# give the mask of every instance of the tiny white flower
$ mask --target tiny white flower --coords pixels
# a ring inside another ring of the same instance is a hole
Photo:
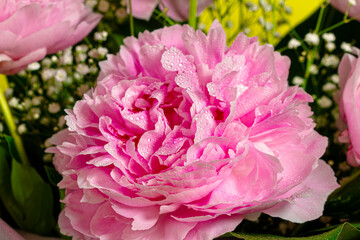
[[[339,62],[340,61],[338,57],[334,55],[328,55],[323,57],[321,62],[324,66],[329,67],[337,68],[336,67],[338,66]]]
[[[43,99],[43,97],[41,96],[36,96],[32,98],[32,102],[33,106],[38,106],[42,103]]]
[[[330,79],[333,83],[338,84],[339,82],[339,75],[337,74],[333,74],[330,78]]]
[[[77,63],[81,62],[85,62],[85,61],[87,58],[87,54],[83,53],[78,53],[80,54],[77,54],[76,58],[76,62],[79,62]]]
[[[105,13],[109,10],[110,6],[110,3],[109,2],[104,0],[100,0],[100,1],[98,5],[98,10],[101,12]]]
[[[71,65],[73,62],[73,56],[70,52],[70,54],[64,54],[64,55],[60,57],[60,63],[63,65]]]
[[[325,108],[327,108],[331,106],[332,104],[332,103],[331,99],[327,98],[329,97],[323,96],[317,100],[317,104],[318,103],[320,107]]]
[[[32,108],[30,111],[31,117],[34,119],[39,119],[40,117],[41,112],[40,108]]]
[[[292,14],[292,8],[289,6],[285,6],[285,8],[284,9],[286,14]]]
[[[57,103],[52,103],[48,105],[48,111],[51,113],[56,113],[60,111],[61,109],[60,105]]]
[[[52,62],[50,58],[46,57],[47,58],[44,58],[41,62],[42,65],[46,67],[47,67],[51,66]]]
[[[309,44],[314,45],[318,45],[320,40],[318,35],[314,33],[307,33],[305,36],[305,41]]]
[[[107,48],[103,47],[98,47],[97,50],[101,57],[104,57],[109,51]]]
[[[225,26],[228,28],[233,28],[234,26],[233,22],[231,20],[227,20],[225,23]]]
[[[292,81],[293,84],[298,85],[302,85],[304,81],[304,79],[298,76],[295,76]]]
[[[334,49],[335,51],[336,45],[332,42],[328,42],[325,44],[325,48],[330,52],[332,52]]]
[[[89,73],[89,67],[85,64],[81,64],[83,63],[79,64],[76,66],[76,71],[81,74],[83,75],[87,75],[85,74]]]
[[[27,66],[27,70],[31,71],[35,71],[40,69],[41,65],[39,62],[34,62],[32,63]]]
[[[90,8],[94,8],[98,3],[98,0],[86,0],[85,3],[86,6]]]
[[[55,70],[53,69],[45,68],[47,69],[43,69],[41,72],[41,76],[44,81],[46,81],[54,77],[55,75]]]
[[[324,90],[322,91],[332,91],[337,89],[336,85],[334,83],[328,82],[327,83],[323,85],[322,89]]]
[[[55,78],[58,82],[62,82],[66,80],[67,76],[67,72],[63,69],[58,69],[57,71],[56,69]]]
[[[8,104],[9,106],[14,108],[18,106],[19,104],[19,99],[14,97],[12,97],[8,102]]]
[[[105,31],[101,31],[103,32],[95,32],[94,37],[94,39],[97,41],[101,41],[99,42],[103,41],[107,41],[106,40],[108,36],[108,33]]]
[[[332,33],[324,33],[322,36],[323,39],[327,42],[334,42],[336,39],[335,35]]]
[[[206,26],[204,23],[200,22],[198,24],[198,29],[203,30],[205,30]]]
[[[354,6],[356,6],[356,0],[348,0],[349,4],[349,5]]]
[[[309,70],[311,74],[315,75],[318,74],[319,70],[318,72],[318,67],[317,66],[313,64],[314,65],[311,65]]]
[[[263,16],[260,16],[258,19],[258,21],[261,26],[265,26],[265,20]]]
[[[77,95],[82,96],[90,89],[88,85],[84,84],[80,85],[77,89]]]
[[[341,46],[341,49],[345,51],[346,52],[347,52],[351,53],[352,51],[352,45],[351,44],[346,42],[342,42],[340,48]]]
[[[57,63],[58,61],[58,60],[57,56],[53,55],[52,57],[51,55],[51,60],[53,63]]]
[[[288,48],[293,49],[295,49],[301,45],[300,41],[296,40],[298,39],[292,38],[288,43]]]
[[[75,47],[75,51],[78,53],[86,53],[88,51],[89,47],[85,44],[80,44],[82,45],[79,45]]]
[[[60,117],[58,121],[57,126],[61,128],[65,125],[66,121],[65,120],[65,116],[63,115],[61,116]]]
[[[247,1],[245,5],[248,10],[248,11],[252,12],[256,12],[259,8],[258,5],[257,5],[250,1]]]
[[[26,125],[23,123],[19,125],[17,129],[19,134],[22,134],[26,132],[27,130]]]

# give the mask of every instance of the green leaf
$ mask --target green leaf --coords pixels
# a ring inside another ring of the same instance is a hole
[[[11,173],[11,188],[15,200],[18,204],[24,215],[20,222],[17,221],[21,229],[43,235],[48,235],[52,233],[54,221],[52,217],[53,205],[53,198],[51,188],[49,184],[45,183],[35,169],[29,166],[23,165],[13,159]]]
[[[62,176],[57,172],[55,168],[47,166],[45,166],[45,170],[48,177],[49,181],[53,186],[57,187],[57,184],[62,180]]]
[[[360,231],[355,227],[349,223],[345,223],[330,231],[317,235],[305,237],[286,237],[270,235],[259,234],[231,233],[230,234],[238,239],[251,240],[278,240],[276,239],[283,240],[338,240],[355,240],[360,239]]]
[[[8,159],[9,159],[8,147],[6,142],[0,142],[0,199],[8,213],[10,214],[15,221],[17,223],[21,222],[21,219],[23,219],[23,214],[15,200],[12,194],[10,182],[10,168]]]
[[[122,45],[123,45],[123,41],[125,37],[126,38],[127,36],[119,34],[113,33],[110,34],[110,35],[115,41],[118,46],[118,47]]]
[[[327,202],[326,202],[324,211],[324,215],[336,217],[346,218],[351,217],[360,216],[360,208],[359,210],[360,202],[360,171],[359,171],[342,184],[342,186],[334,191],[328,198]]]
[[[13,158],[17,160],[20,160],[20,158],[16,149],[16,148],[13,138],[7,135],[4,135],[4,137],[8,145],[8,147],[11,158]]]

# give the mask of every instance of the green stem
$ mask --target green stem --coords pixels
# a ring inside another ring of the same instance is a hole
[[[306,68],[304,76],[304,81],[302,85],[302,87],[304,88],[305,92],[307,87],[309,76],[310,78],[310,72],[311,66],[312,66],[315,59],[315,56],[318,50],[319,45],[315,45],[313,49],[308,51],[307,61],[306,66]],[[320,38],[319,32],[324,15],[325,7],[326,9],[326,4],[323,3],[321,6],[319,15],[317,20],[316,27],[314,33],[318,35]]]
[[[10,133],[13,139],[18,153],[23,164],[27,165],[31,165],[27,157],[21,138],[18,134],[17,132],[15,123],[9,107],[6,99],[4,93],[5,89],[0,88],[0,107],[4,117]],[[5,86],[7,82],[7,79],[5,75],[0,74],[0,86]]]
[[[129,0],[129,12],[130,10],[129,16],[130,26],[130,30],[131,36],[134,36],[134,24],[133,20],[132,7],[132,0]]]
[[[196,29],[196,23],[197,7],[197,0],[190,0],[189,15],[189,19],[188,21],[189,25],[195,29]]]

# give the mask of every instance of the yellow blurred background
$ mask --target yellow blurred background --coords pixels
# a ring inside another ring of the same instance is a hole
[[[279,12],[272,10],[266,13],[260,8],[254,12],[249,11],[249,7],[244,7],[251,2],[259,6],[262,0],[215,0],[214,4],[216,8],[207,8],[202,14],[199,19],[199,27],[207,31],[215,17],[219,20],[225,29],[228,39],[228,43],[231,43],[234,38],[240,31],[244,31],[249,36],[258,36],[261,41],[276,44],[281,38],[283,36],[287,34],[291,28],[296,26],[314,12],[324,0],[269,0],[265,1],[269,5],[276,4],[276,9],[282,8],[287,10],[287,15],[285,10],[281,11],[286,19],[286,23],[276,24],[275,30],[266,31],[264,25],[260,26],[259,22],[263,21],[271,23],[283,21]]]

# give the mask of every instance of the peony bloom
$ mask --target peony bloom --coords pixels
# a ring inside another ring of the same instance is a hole
[[[158,4],[161,10],[167,9],[167,16],[177,21],[184,21],[188,19],[189,11],[189,1],[179,0],[160,0],[162,1],[156,0],[132,0],[132,13],[134,17],[141,19],[149,20],[154,10]],[[214,1],[212,0],[197,0],[197,11],[198,15],[208,6]]]
[[[342,59],[338,71],[340,79],[339,83],[340,91],[340,102],[339,106],[340,114],[341,118],[345,124],[345,129],[340,136],[339,141],[350,143],[347,154],[347,160],[350,165],[355,166],[360,166],[360,60],[358,57],[360,54],[360,50],[355,48],[354,47],[354,52],[358,55],[356,57],[350,54],[345,54]]]
[[[355,17],[359,22],[360,20],[360,0],[331,0],[330,3],[333,7],[337,9],[343,13],[345,13],[349,6],[349,10],[348,15],[351,17]]]
[[[319,160],[327,145],[327,140],[314,131],[315,124],[310,117],[312,113],[308,104],[313,99],[300,88],[288,86],[287,79],[290,62],[288,58],[280,55],[271,45],[260,46],[256,38],[249,38],[242,34],[237,37],[231,47],[227,49],[225,33],[219,23],[215,22],[207,35],[188,26],[174,26],[140,34],[138,39],[132,37],[126,38],[118,54],[101,63],[101,70],[96,87],[76,103],[73,110],[67,110],[66,120],[68,128],[51,137],[51,142],[56,145],[47,151],[55,153],[54,164],[63,177],[58,187],[66,189],[65,206],[59,217],[59,223],[62,233],[81,239],[167,239],[178,240],[211,239],[234,229],[244,218],[251,219],[257,218],[262,212],[296,222],[302,222],[314,219],[321,215],[327,196],[338,186],[332,170],[324,161]]]
[[[42,59],[47,54],[55,53],[80,41],[96,26],[102,15],[95,14],[83,4],[83,0],[0,0],[0,74],[14,74],[25,68],[28,64]]]

